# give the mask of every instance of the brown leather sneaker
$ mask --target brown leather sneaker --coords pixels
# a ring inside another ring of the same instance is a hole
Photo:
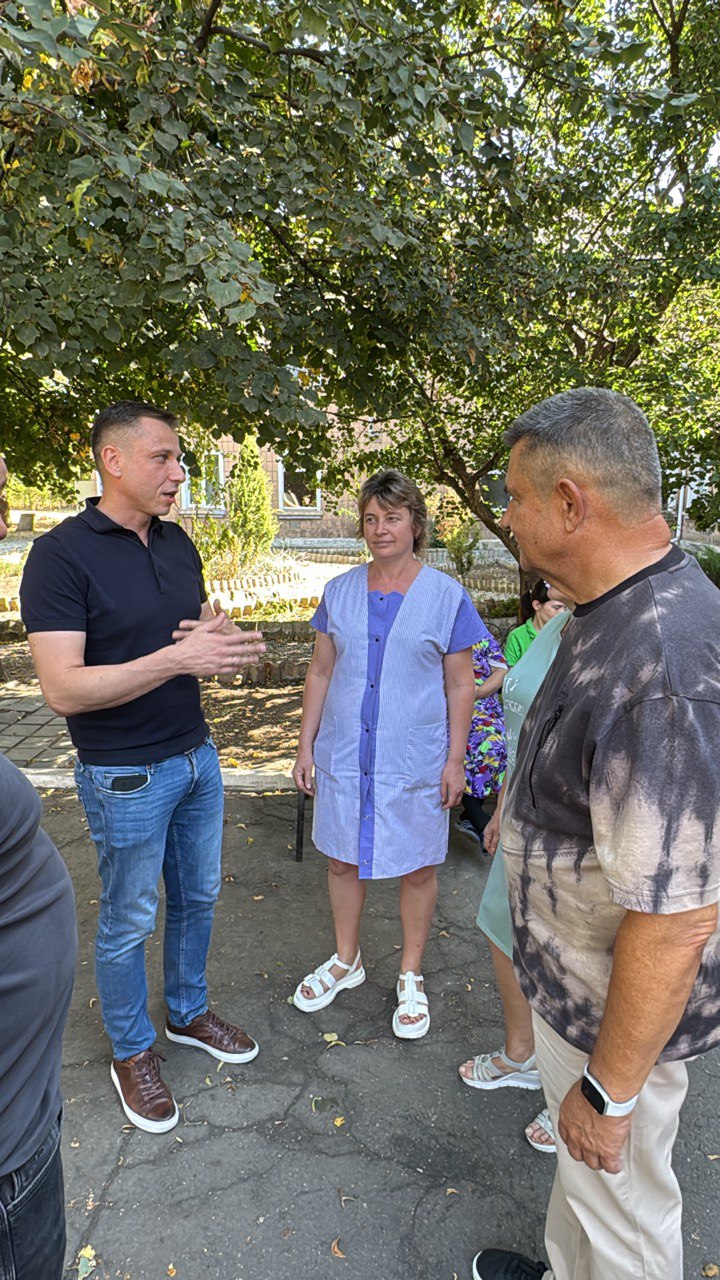
[[[166,1059],[154,1049],[150,1048],[125,1060],[113,1059],[110,1072],[112,1081],[116,1088],[125,1114],[136,1127],[151,1133],[164,1133],[177,1124],[179,1116],[178,1109],[172,1094],[160,1076],[159,1062]]]
[[[244,1063],[254,1059],[259,1051],[258,1045],[244,1031],[221,1018],[209,1009],[197,1016],[185,1027],[178,1027],[166,1021],[166,1035],[169,1040],[181,1044],[201,1048],[218,1060],[230,1063]]]

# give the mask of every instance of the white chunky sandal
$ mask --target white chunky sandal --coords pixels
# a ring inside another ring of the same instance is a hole
[[[352,964],[343,963],[336,954],[310,974],[305,977],[295,990],[293,1001],[297,1008],[305,1012],[312,1012],[323,1009],[333,1001],[340,991],[361,985],[365,980],[366,974],[361,962],[361,954],[359,950]],[[346,970],[344,976],[337,978],[330,972],[334,966]],[[305,996],[302,990],[303,986],[309,986],[314,994],[312,998]]]
[[[399,1004],[393,1014],[392,1029],[396,1037],[404,1039],[419,1039],[427,1033],[430,1023],[428,1000],[424,992],[418,990],[418,983],[424,981],[423,976],[410,971],[400,974],[396,989]],[[415,1023],[404,1023],[400,1021],[401,1016],[415,1017],[420,1016],[421,1020]],[[402,990],[400,982],[404,983]]]
[[[556,1154],[557,1149],[553,1124],[548,1110],[544,1108],[524,1130],[525,1136],[530,1145],[537,1151],[547,1154]],[[551,1141],[543,1142],[536,1139],[532,1136],[532,1128],[533,1124],[544,1131]]]
[[[460,1072],[460,1077],[464,1084],[474,1088],[489,1090],[505,1087],[513,1087],[527,1089],[541,1089],[540,1075],[536,1065],[536,1058],[534,1053],[525,1062],[518,1062],[509,1058],[503,1045],[502,1049],[489,1054],[482,1054],[475,1057],[472,1063],[472,1074],[469,1078]],[[493,1058],[500,1058],[511,1070],[505,1071],[495,1065]]]

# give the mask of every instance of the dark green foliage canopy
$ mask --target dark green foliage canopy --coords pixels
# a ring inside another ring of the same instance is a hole
[[[0,435],[11,464],[30,480],[51,466],[67,476],[82,462],[87,418],[99,404],[128,395],[170,403],[194,423],[241,437],[251,431],[300,464],[325,465],[331,485],[388,457],[427,481],[443,481],[492,528],[495,520],[484,483],[502,463],[501,430],[530,401],[580,382],[600,382],[636,394],[654,422],[671,475],[717,468],[720,198],[717,158],[720,103],[720,14],[715,0],[618,0],[610,8],[593,0],[539,0],[442,4],[437,0],[313,0],[306,4],[245,0],[118,4],[27,0],[0,4]],[[704,503],[706,521],[717,516],[712,495]]]

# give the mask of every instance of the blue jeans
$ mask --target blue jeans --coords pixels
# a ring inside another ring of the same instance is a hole
[[[216,749],[209,739],[197,748],[155,764],[126,766],[76,765],[76,782],[96,848],[102,887],[96,944],[96,976],[105,1027],[117,1059],[125,1059],[152,1046],[156,1033],[148,1014],[145,944],[154,931],[159,895],[158,885],[161,874],[165,883],[164,994],[171,1023],[183,1027],[208,1008],[205,970],[215,903],[220,887],[223,810],[223,788]]]
[[[0,1280],[60,1280],[63,1274],[66,1238],[63,1176],[60,1152],[60,1117],[58,1117],[36,1152],[17,1170],[0,1178]]]

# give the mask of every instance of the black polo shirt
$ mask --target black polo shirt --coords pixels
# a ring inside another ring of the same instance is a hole
[[[152,518],[147,547],[134,531],[122,527],[96,508],[98,499],[89,499],[83,512],[64,521],[32,543],[21,585],[21,613],[27,632],[78,631],[86,634],[85,664],[89,666],[122,664],[152,653],[172,643],[172,633],[181,619],[198,618],[206,597],[200,557],[189,536],[176,524]],[[83,764],[135,764],[157,762],[198,746],[209,734],[200,703],[199,682],[192,676],[177,676],[150,692],[120,706],[71,716],[67,720],[70,735]]]

